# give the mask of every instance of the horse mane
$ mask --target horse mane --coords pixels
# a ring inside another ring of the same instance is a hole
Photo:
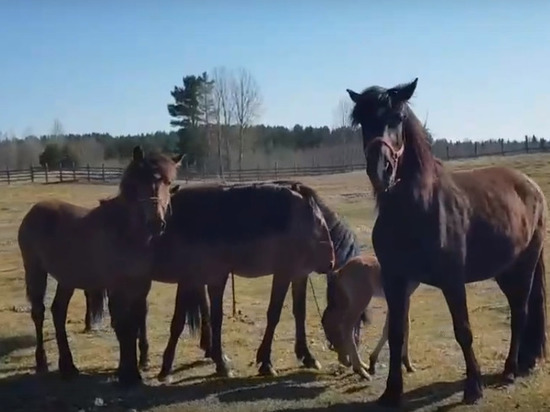
[[[337,303],[337,286],[335,281],[337,278],[337,269],[342,267],[351,259],[361,254],[359,242],[356,234],[345,221],[334,211],[329,207],[313,188],[297,181],[287,180],[279,180],[272,183],[288,186],[305,196],[313,198],[317,204],[323,215],[329,231],[335,254],[335,269],[326,276],[327,282],[326,297],[327,307],[331,307]],[[364,323],[368,323],[367,314],[362,314],[361,319]]]
[[[441,160],[434,156],[429,143],[427,130],[407,104],[406,109],[407,115],[403,122],[403,136],[405,148],[398,171],[397,178],[411,186],[415,199],[419,201],[424,208],[428,208],[434,195],[435,186],[441,176],[445,171]]]

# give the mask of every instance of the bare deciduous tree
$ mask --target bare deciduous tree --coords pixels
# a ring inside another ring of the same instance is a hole
[[[50,134],[51,137],[54,141],[59,142],[63,140],[64,138],[65,132],[62,124],[60,120],[56,118],[54,120]]]
[[[338,128],[351,128],[351,119],[352,103],[349,98],[341,98],[339,101],[337,106],[334,112],[335,122],[335,126]]]
[[[219,67],[215,67],[212,72],[212,78],[214,81],[214,100],[215,114],[218,130],[217,137],[219,168],[220,175],[223,179],[224,171],[223,164],[222,145],[225,145],[226,166],[227,170],[231,170],[231,164],[229,132],[229,127],[233,119],[234,109],[230,93],[230,87],[232,82],[231,77],[231,73],[224,66]],[[223,132],[224,128],[226,132],[225,137]]]
[[[244,135],[247,127],[251,125],[255,119],[259,117],[262,101],[259,85],[251,74],[245,68],[240,68],[231,85],[231,96],[235,112],[236,122],[238,127],[239,147],[239,169],[242,169],[244,146]]]
[[[353,132],[352,129],[351,114],[353,106],[349,98],[341,98],[338,103],[334,112],[335,121],[336,125],[335,125],[339,132],[343,145],[342,144],[344,164],[348,164],[350,160],[349,145],[349,141]]]

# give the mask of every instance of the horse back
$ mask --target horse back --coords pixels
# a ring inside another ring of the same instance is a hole
[[[369,301],[372,296],[380,297],[384,296],[381,280],[381,271],[379,262],[374,254],[362,254],[352,258],[342,267],[335,272],[337,287],[341,294],[345,296],[347,300],[358,304],[362,304]]]
[[[493,166],[452,173],[452,179],[466,199],[463,208],[466,212],[467,228],[465,240],[467,281],[476,281],[499,273],[515,262],[516,258],[531,246],[534,237],[541,241],[545,238],[547,214],[547,201],[539,185],[525,174],[512,168]],[[452,207],[447,207],[447,212],[453,214]],[[491,248],[486,247],[490,244]]]
[[[158,272],[158,281],[174,281],[180,271],[191,277],[191,272],[212,273],[217,277],[219,272],[231,271],[241,276],[256,277],[278,272],[307,271],[305,262],[309,257],[307,247],[316,235],[313,212],[308,199],[296,191],[281,185],[261,183],[255,184],[193,186],[179,190],[172,198],[172,214],[168,223],[166,234],[161,241],[158,263],[164,269]]]
[[[72,225],[89,213],[90,209],[59,200],[44,200],[34,204],[23,218],[18,231],[18,238],[22,246],[29,242],[43,240],[51,240],[51,237],[59,233],[60,230],[69,225]]]

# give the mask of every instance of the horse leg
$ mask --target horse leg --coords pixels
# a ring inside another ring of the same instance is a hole
[[[312,355],[308,347],[305,327],[306,315],[306,304],[307,286],[308,276],[292,281],[293,314],[295,321],[295,353],[297,358],[302,361],[303,365],[308,368],[321,369],[321,365]]]
[[[211,306],[212,343],[212,358],[216,365],[216,375],[224,377],[232,377],[233,373],[227,363],[227,357],[224,355],[223,350],[221,337],[223,317],[223,296],[228,277],[227,273],[220,285],[209,285],[208,290]]]
[[[383,347],[388,339],[389,321],[389,311],[388,309],[386,316],[382,334],[379,339],[376,346],[369,356],[369,368],[368,370],[369,374],[374,375],[376,372],[376,364],[378,360],[379,355]]]
[[[473,339],[469,318],[467,306],[466,290],[464,283],[447,286],[443,289],[443,293],[447,302],[452,318],[455,337],[462,350],[464,356],[466,367],[466,378],[463,399],[465,404],[473,404],[483,397],[483,392],[480,368],[477,361],[472,347]]]
[[[403,392],[403,378],[401,366],[402,349],[404,341],[404,334],[407,303],[409,298],[407,291],[407,280],[394,276],[390,278],[382,274],[384,293],[385,294],[388,308],[388,337],[390,353],[389,370],[384,393],[378,398],[378,404],[389,407],[398,407],[401,405]]]
[[[160,381],[165,381],[171,371],[175,355],[175,352],[179,337],[180,337],[184,329],[186,320],[185,300],[186,294],[184,287],[178,284],[176,295],[174,312],[171,323],[169,340],[167,345],[163,354],[163,361],[161,370],[156,378]]]
[[[405,368],[408,373],[414,373],[415,369],[410,360],[409,353],[409,344],[410,322],[410,297],[416,290],[420,286],[420,282],[410,282],[407,291],[409,297],[407,309],[407,317],[405,325],[405,329],[404,344],[402,354],[402,362]]]
[[[408,373],[414,373],[415,370],[412,364],[411,364],[408,351],[409,347],[410,320],[410,312],[407,307],[407,314],[405,326],[404,341],[402,352],[402,363]]]
[[[74,292],[74,288],[67,288],[58,283],[55,296],[51,306],[51,310],[55,331],[59,354],[59,362],[58,360],[59,371],[63,379],[68,379],[78,375],[79,373],[78,369],[75,367],[67,338],[66,327],[67,309]]]
[[[260,346],[257,352],[256,363],[260,363],[259,374],[267,376],[277,376],[277,371],[273,368],[271,360],[271,348],[275,329],[280,319],[282,308],[290,283],[287,276],[280,276],[275,273],[273,275],[270,301],[267,313],[267,326]]]
[[[115,290],[110,293],[109,300],[109,305],[111,310],[112,322],[119,345],[119,365],[117,370],[118,380],[120,385],[126,387],[132,386],[141,383],[142,379],[138,368],[136,343],[138,331],[143,314],[144,300],[146,300],[146,296],[127,296],[124,290]]]
[[[511,315],[511,335],[509,351],[502,375],[504,381],[508,383],[513,383],[518,373],[518,358],[521,340],[527,322],[529,297],[533,280],[534,270],[538,259],[539,253],[537,249],[535,259],[530,256],[524,256],[514,265],[512,269],[505,272],[496,278],[497,283],[507,298],[510,307]]]
[[[149,366],[149,345],[147,335],[147,322],[148,306],[147,299],[138,303],[138,311],[140,311],[140,319],[138,333],[139,357],[139,368],[142,370],[147,370]]]
[[[37,265],[32,267],[25,260],[25,274],[27,294],[29,300],[31,304],[31,317],[35,327],[36,340],[35,359],[37,373],[44,373],[48,372],[48,367],[47,356],[44,348],[43,331],[43,326],[45,315],[45,309],[44,300],[47,284],[47,272],[43,270]]]
[[[210,304],[208,300],[208,295],[207,286],[203,287],[203,292],[200,297],[201,328],[200,347],[204,352],[204,358],[212,358],[212,330],[211,323]]]
[[[370,381],[371,377],[367,371],[367,366],[362,360],[359,355],[354,339],[354,332],[353,330],[355,322],[348,322],[347,320],[343,320],[342,325],[342,330],[345,331],[343,335],[343,344],[344,350],[349,357],[354,372],[366,379]]]

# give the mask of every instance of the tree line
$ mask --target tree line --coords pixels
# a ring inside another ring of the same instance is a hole
[[[182,82],[167,93],[167,112],[170,117],[169,130],[136,135],[114,136],[107,133],[94,133],[78,134],[66,133],[60,120],[54,120],[50,134],[36,137],[30,133],[21,138],[0,132],[0,168],[20,169],[35,165],[47,166],[51,169],[76,166],[120,165],[125,164],[130,157],[134,146],[139,143],[147,150],[187,153],[187,167],[221,175],[228,170],[281,167],[327,166],[363,162],[360,130],[351,126],[350,117],[351,103],[345,95],[335,106],[333,125],[318,127],[298,125],[291,127],[265,125],[260,123],[264,103],[259,85],[251,73],[243,68],[232,70],[222,67],[215,67],[212,71],[182,76]],[[474,143],[468,140],[451,143],[444,139],[430,134],[434,153],[440,158],[491,154],[545,147],[547,141],[535,136],[526,136],[515,141],[489,140]]]

